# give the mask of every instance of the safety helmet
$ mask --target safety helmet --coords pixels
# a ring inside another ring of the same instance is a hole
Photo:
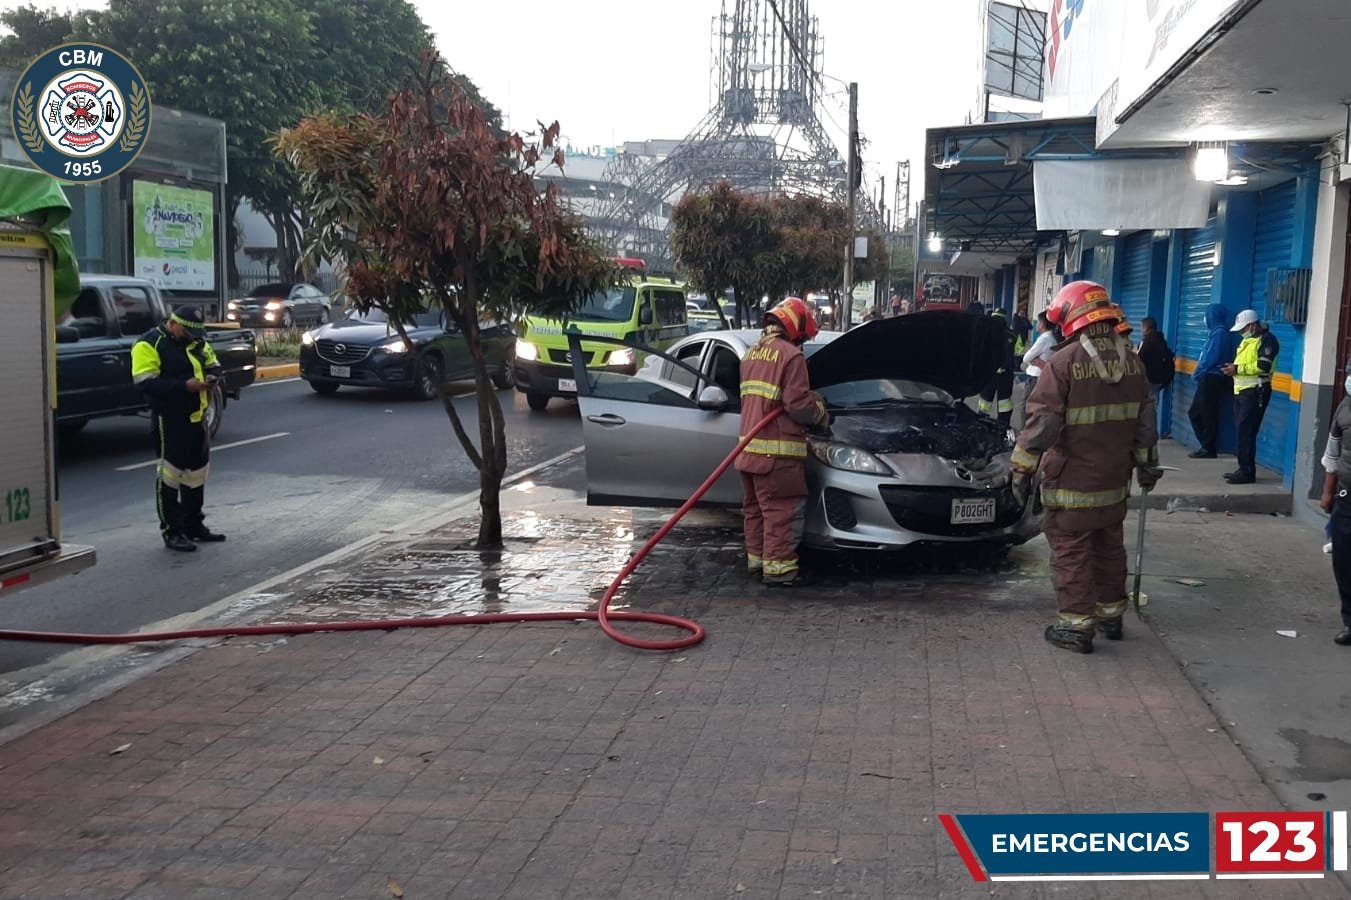
[[[1133,328],[1126,317],[1124,312],[1118,304],[1113,303],[1113,307],[1118,316],[1118,323],[1115,327],[1116,332],[1124,336],[1128,336],[1133,332]]]
[[[815,338],[819,332],[819,326],[811,306],[799,297],[788,297],[769,310],[765,315],[766,324],[778,324],[784,329],[789,340],[794,343],[800,343]]]
[[[1069,283],[1060,289],[1046,310],[1049,321],[1059,329],[1064,339],[1069,339],[1088,325],[1099,322],[1119,323],[1122,319],[1119,308],[1111,300],[1105,287],[1095,282],[1081,280]]]

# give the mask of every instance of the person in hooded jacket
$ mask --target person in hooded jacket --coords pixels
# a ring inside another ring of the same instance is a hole
[[[1222,369],[1234,358],[1234,343],[1229,331],[1231,319],[1227,309],[1222,304],[1212,304],[1206,309],[1205,322],[1208,334],[1193,376],[1195,390],[1188,414],[1193,431],[1200,447],[1189,456],[1196,459],[1212,459],[1217,457],[1217,445],[1220,427],[1221,406],[1233,393],[1233,381]]]

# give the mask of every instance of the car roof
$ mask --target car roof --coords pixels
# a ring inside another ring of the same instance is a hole
[[[99,273],[81,273],[80,280],[82,285],[92,285],[112,283],[154,286],[152,281],[134,276]]]

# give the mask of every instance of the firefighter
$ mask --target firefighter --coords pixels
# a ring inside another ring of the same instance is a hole
[[[149,399],[160,455],[157,471],[157,508],[163,542],[168,549],[183,552],[196,551],[198,542],[223,542],[226,536],[210,531],[204,524],[203,505],[209,455],[209,438],[205,421],[211,390],[221,371],[212,347],[203,340],[205,325],[201,309],[185,305],[174,311],[168,320],[140,337],[132,347],[132,378]]]
[[[800,576],[796,549],[802,534],[807,493],[805,466],[808,450],[804,428],[828,428],[830,421],[823,398],[810,390],[806,362],[800,346],[819,332],[811,307],[799,298],[789,297],[765,313],[763,337],[745,355],[740,366],[741,422],[740,429],[743,439],[762,418],[781,406],[785,411],[753,439],[734,463],[741,474],[745,500],[744,517],[749,571],[770,586],[789,586],[799,583]]]
[[[1011,423],[1013,408],[1013,392],[1014,376],[1021,354],[1021,341],[1007,325],[1007,315],[1001,310],[994,310],[990,316],[1000,319],[1006,326],[1006,344],[1003,363],[992,380],[981,393],[978,403],[978,413],[996,418],[1000,425],[1007,427]]]
[[[1027,405],[1028,420],[1013,452],[1014,492],[1025,503],[1033,475],[1041,468],[1040,491],[1045,513],[1044,530],[1051,547],[1051,565],[1059,612],[1056,623],[1045,628],[1045,638],[1057,647],[1090,654],[1096,627],[1109,641],[1122,639],[1127,557],[1122,534],[1132,470],[1143,489],[1151,489],[1163,473],[1158,467],[1155,401],[1142,365],[1126,338],[1119,333],[1120,315],[1101,284],[1079,280],[1063,286],[1046,312],[1066,338],[1045,366]]]

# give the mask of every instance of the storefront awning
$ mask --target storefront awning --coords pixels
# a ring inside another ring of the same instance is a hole
[[[1211,188],[1209,183],[1197,181],[1185,159],[1158,159],[1037,160],[1033,165],[1036,222],[1038,230],[1175,229],[1204,227],[1208,218]]]

